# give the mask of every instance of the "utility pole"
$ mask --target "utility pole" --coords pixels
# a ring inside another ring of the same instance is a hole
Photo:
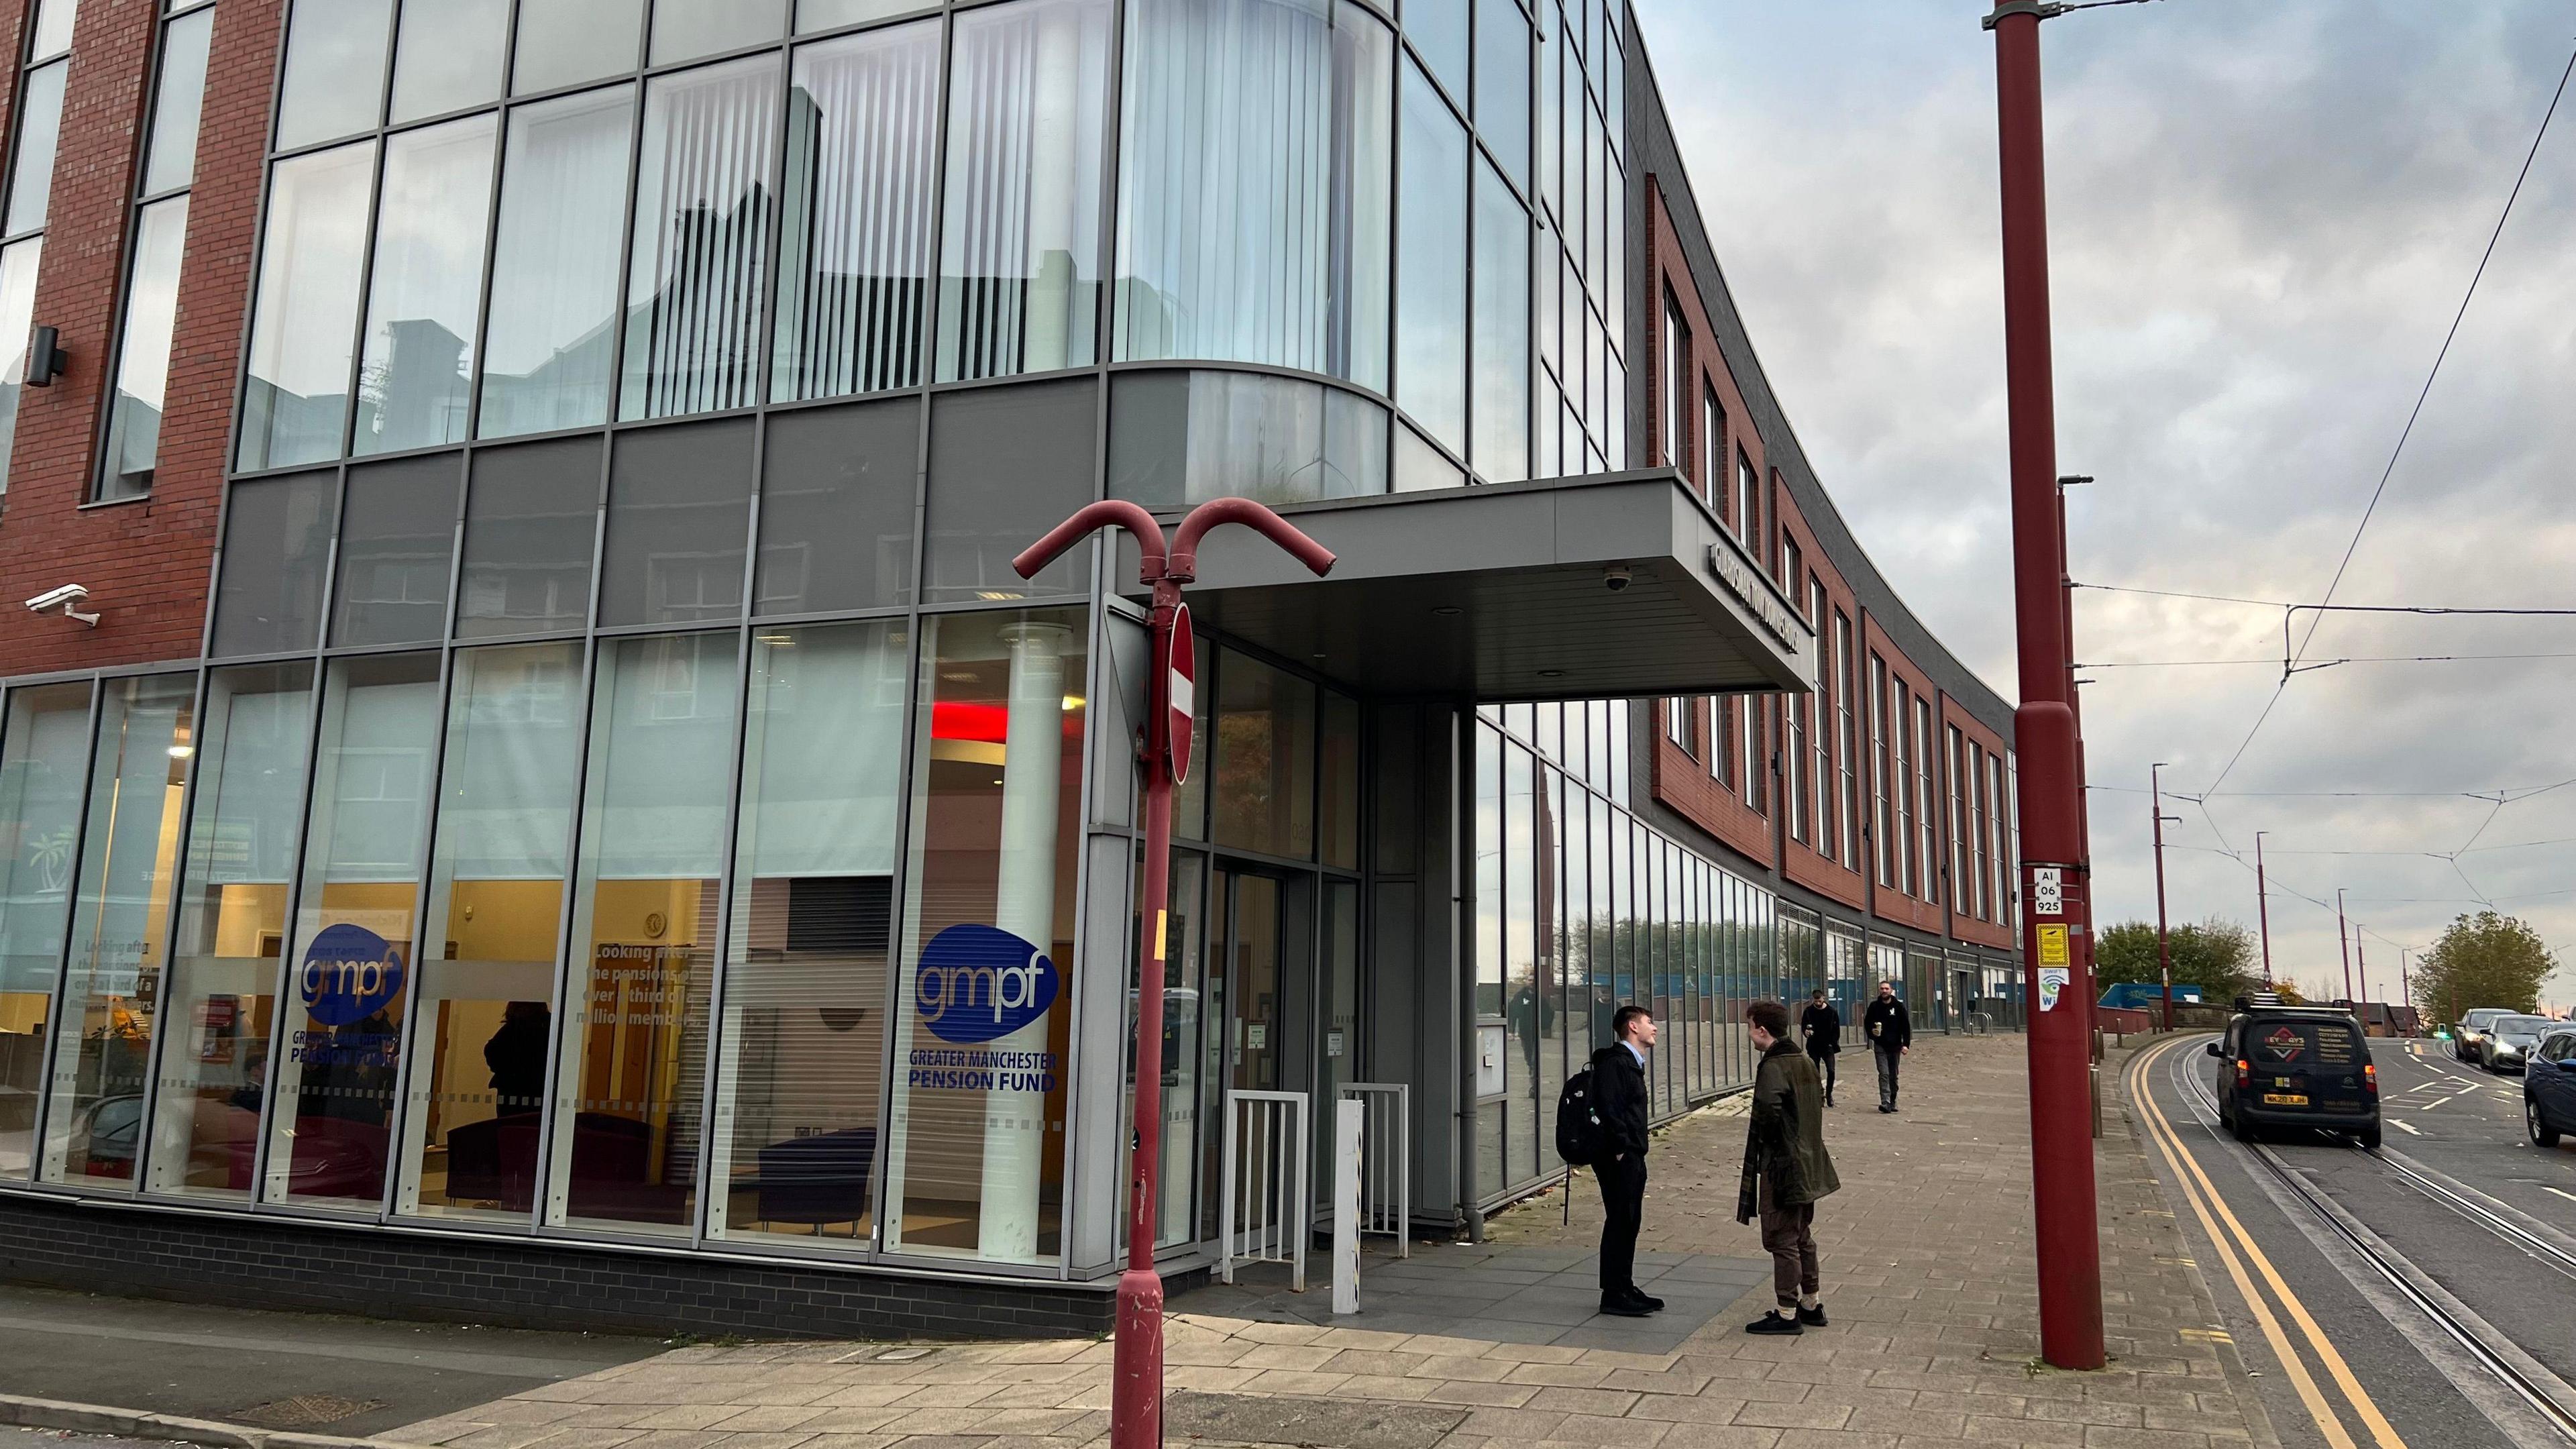
[[[2157,934],[2163,1001],[2163,1030],[2168,1033],[2174,1030],[2172,976],[2168,932],[2162,826],[2167,818],[2161,810],[2160,773],[2163,761],[2151,765],[2151,790],[2154,825],[2153,829],[2158,917]]]
[[[2369,993],[2366,960],[2366,942],[2357,940],[2355,944],[2358,963],[2360,988],[2359,1013],[2367,1036]]]
[[[2342,959],[2344,998],[2347,1003],[2353,1002],[2353,982],[2351,950],[2344,909],[2344,888],[2338,888],[2337,901],[2339,944]]]
[[[2027,1034],[2033,1150],[2033,1197],[2042,1358],[2057,1369],[2093,1370],[2105,1363],[2098,1213],[2090,1119],[2089,1007],[2065,1001],[2070,988],[2080,988],[2068,937],[2082,922],[2081,776],[2066,653],[2064,577],[2055,525],[2055,456],[2039,22],[2056,8],[2034,0],[2003,0],[1982,24],[1996,35],[2000,232],[2004,293],[2018,691],[2014,738],[2019,762],[2025,988],[2033,1005]]]
[[[2411,994],[2411,948],[2401,948],[2401,1004],[2407,1005],[2411,1009],[2413,1005]]]
[[[2263,865],[2262,840],[2265,832],[2259,831],[2255,834],[2258,886],[2258,918],[2260,929],[2264,982],[2267,989],[2273,988],[2274,984],[2268,935],[2268,894]]]
[[[2091,681],[2076,677],[2073,605],[2075,593],[2067,541],[2066,489],[2095,482],[2092,475],[2059,475],[2056,480],[2055,515],[2062,639],[2068,685],[2065,698],[2074,723],[2077,778],[2077,826],[2080,844],[2077,862],[2085,886],[2076,927],[2070,933],[2073,958],[2085,1010],[2089,1068],[2096,1074],[2093,1090],[2098,1128],[2099,1083],[2097,939],[2090,892],[2091,869],[2089,791],[2082,783],[2090,778],[2082,725],[2081,686]]]

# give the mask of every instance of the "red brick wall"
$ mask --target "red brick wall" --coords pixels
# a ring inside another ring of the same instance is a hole
[[[1775,859],[1771,819],[1744,805],[1739,784],[1710,775],[1708,751],[1738,749],[1724,727],[1729,695],[1691,701],[1693,748],[1688,753],[1669,739],[1661,700],[1650,701],[1654,711],[1652,781],[1655,798],[1704,830],[1756,866],[1768,868]],[[1734,756],[1720,755],[1721,769]],[[1766,786],[1766,799],[1777,791]]]
[[[1859,610],[1846,582],[1819,544],[1785,489],[1775,488],[1771,502],[1782,533],[1797,548],[1805,574],[1822,583],[1828,600],[1823,617],[1808,620],[1816,629],[1819,668],[1832,668],[1833,610],[1839,608],[1858,625]],[[1858,864],[1866,859],[1855,840],[1848,854],[1856,865],[1847,869],[1840,861],[1842,820],[1834,820],[1835,856],[1816,850],[1818,822],[1811,820],[1809,840],[1803,843],[1784,831],[1782,871],[1790,880],[1858,909],[1866,905],[1864,881]],[[1838,771],[1842,762],[1833,706],[1842,681],[1829,677],[1826,692],[1813,696],[1808,713],[1814,728],[1824,735],[1832,763]],[[1807,579],[1784,582],[1804,613],[1807,609]],[[1836,811],[1832,780],[1826,781],[1825,811]],[[1811,736],[1804,769],[1813,770],[1816,750]],[[1856,786],[1865,784],[1865,776],[1855,775]],[[1812,782],[1807,787],[1811,799],[1815,792]]]
[[[222,492],[225,452],[255,241],[255,226],[283,0],[222,0],[217,9],[154,493],[134,502],[85,508],[99,445],[158,7],[149,0],[88,0],[79,11],[35,319],[60,328],[69,365],[51,388],[24,390],[0,535],[0,634],[0,676],[191,658],[198,653]],[[56,615],[31,616],[17,602],[65,582],[86,585],[102,623],[93,631]]]
[[[1936,797],[1931,803],[1937,848],[1931,861],[1923,860],[1920,843],[1921,822],[1912,810],[1891,816],[1897,827],[1910,830],[1916,865],[1916,893],[1906,894],[1893,887],[1881,886],[1873,894],[1873,910],[1878,917],[1929,932],[1943,933],[1948,925],[1946,905],[1924,901],[1927,881],[1938,883],[1947,840],[1940,828],[1938,789],[1942,778],[1935,758],[1933,780]],[[1940,697],[1921,670],[1896,648],[1873,617],[1862,623],[1861,665],[1866,671],[1871,651],[1886,661],[1891,685],[1900,679],[1906,688],[1906,710],[1910,716],[1918,700],[1931,703],[1935,737],[1928,748],[1938,752],[1938,723],[1942,716]],[[1905,776],[1887,782],[1891,796],[1898,789],[1913,791],[1917,764],[1910,749],[1901,758],[1891,749],[1891,768],[1902,767]],[[1899,728],[1893,687],[1886,700],[1886,726],[1892,746]],[[1867,676],[1864,672],[1861,699],[1866,702]],[[1866,736],[1866,714],[1860,726]]]
[[[1978,919],[1975,914],[1977,902],[1972,883],[1971,889],[1959,892],[1950,904],[1950,934],[1959,940],[2007,949],[2017,945],[2014,933],[2004,924]],[[2007,756],[2002,739],[1945,695],[1940,705],[1944,723],[1945,787],[1947,783],[1947,727],[1956,726],[1974,748],[1994,756],[1999,770]],[[1959,788],[1967,799],[1967,822],[1962,829],[1986,828],[1989,841],[1992,834],[1981,802],[1975,799],[1976,785],[1972,763]],[[1989,901],[1988,908],[1998,919],[2007,914],[2004,902]],[[1969,842],[1968,861],[1974,871],[1977,858],[1973,837]],[[2007,871],[2007,889],[2012,883]]]

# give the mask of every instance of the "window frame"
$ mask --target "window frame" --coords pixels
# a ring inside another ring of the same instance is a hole
[[[188,229],[194,225],[193,192],[203,142],[204,91],[214,73],[211,35],[206,73],[199,78],[200,108],[186,181],[157,191],[147,189],[151,163],[162,139],[158,131],[161,97],[168,81],[171,33],[179,23],[201,14],[216,15],[216,0],[171,0],[157,7],[150,77],[143,99],[132,181],[120,241],[119,281],[105,355],[106,361],[89,477],[85,485],[82,507],[114,506],[151,499],[159,470],[159,445],[156,440],[153,480],[136,491],[109,496],[110,479],[128,476],[115,472],[110,446],[116,435],[115,419],[127,347],[133,335],[133,313],[142,261],[142,222],[148,210],[176,202],[188,211],[180,235],[179,272],[172,280],[174,295],[182,290],[187,271]],[[175,335],[171,355],[162,359],[164,402],[161,417],[166,423],[168,374],[176,353]]]

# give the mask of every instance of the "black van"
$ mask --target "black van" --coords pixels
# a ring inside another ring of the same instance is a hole
[[[2369,1150],[2379,1148],[2382,1135],[2378,1082],[2363,1029],[2349,1013],[2328,1009],[2264,1005],[2241,1000],[2221,1039],[2208,1045],[2208,1054],[2222,1059],[2216,1083],[2222,1122],[2242,1141],[2253,1142],[2265,1127],[2297,1127],[2349,1134]]]

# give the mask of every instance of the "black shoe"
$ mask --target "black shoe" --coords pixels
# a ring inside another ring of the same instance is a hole
[[[1877,1109],[1882,1114],[1894,1113],[1895,1108],[1891,1105],[1882,1102]]]
[[[1605,1297],[1600,1303],[1598,1311],[1601,1315],[1631,1318],[1643,1318],[1652,1314],[1655,1310],[1632,1298],[1616,1297]]]
[[[1827,1326],[1828,1321],[1820,1303],[1813,1308],[1802,1306],[1797,1310],[1796,1320],[1800,1325],[1819,1328]]]
[[[1796,1318],[1784,1316],[1775,1310],[1746,1325],[1745,1332],[1754,1335],[1771,1335],[1794,1336],[1801,1335],[1804,1331]]]
[[[1626,1300],[1651,1312],[1661,1312],[1666,1305],[1663,1299],[1645,1294],[1642,1290],[1631,1288]]]

